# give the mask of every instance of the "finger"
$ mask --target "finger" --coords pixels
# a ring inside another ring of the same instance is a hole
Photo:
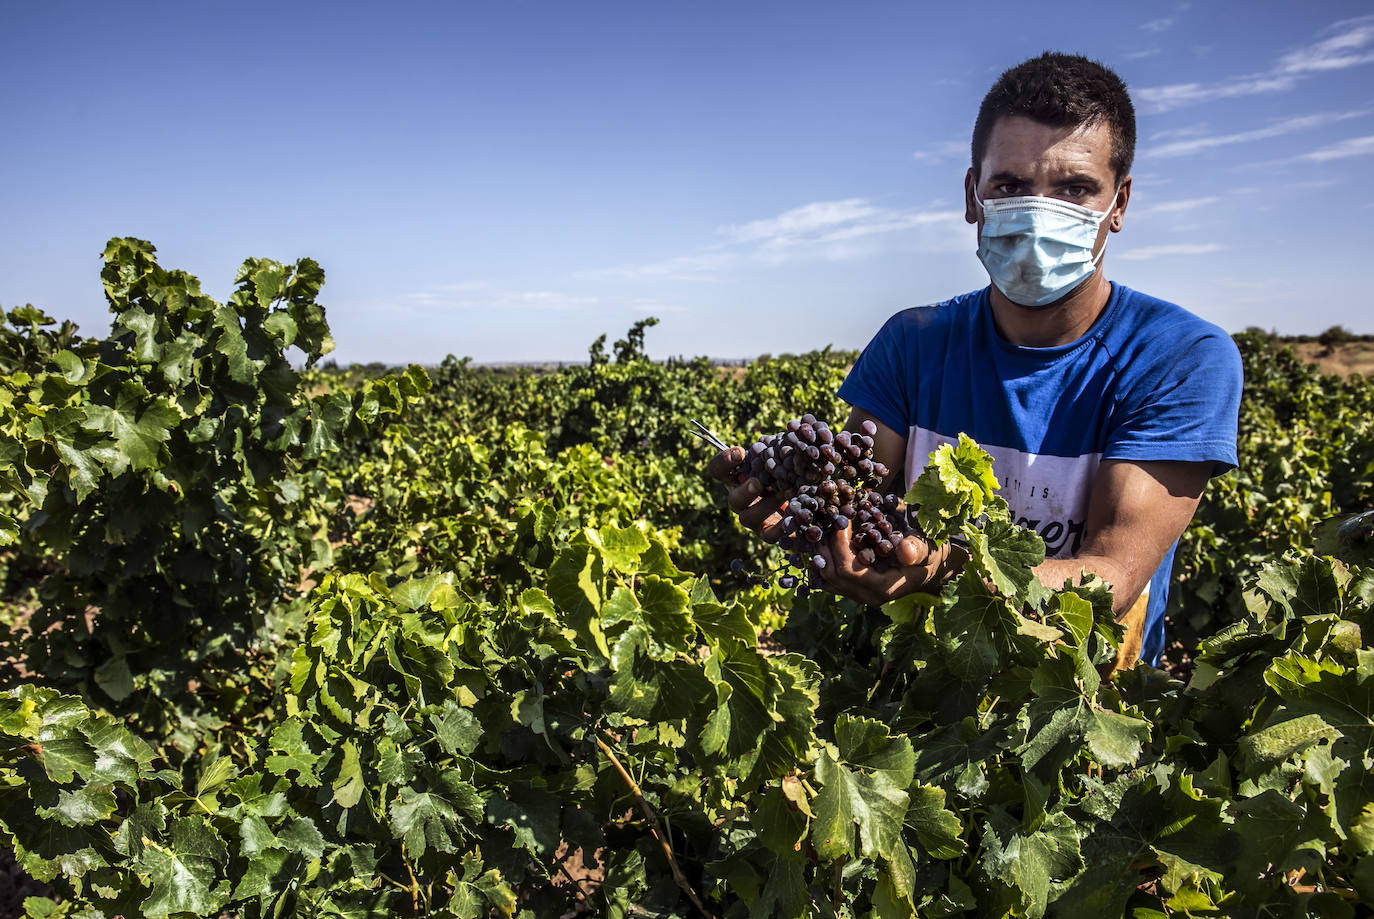
[[[740,523],[748,528],[759,532],[771,542],[782,536],[782,521],[781,502],[771,497],[758,500],[754,505],[739,513]]]
[[[903,568],[924,563],[930,556],[930,543],[922,537],[912,534],[899,541],[894,552],[897,561]]]
[[[775,495],[768,495],[757,499],[750,505],[738,512],[741,524],[750,529],[760,531],[766,527],[776,527],[781,535],[781,526],[782,516],[781,509],[784,502]]]
[[[740,513],[750,506],[763,494],[764,488],[763,484],[758,478],[750,478],[741,484],[734,487],[730,490],[727,501],[728,505],[733,512]]]
[[[730,481],[731,474],[744,460],[746,454],[743,447],[735,446],[718,453],[707,463],[706,471],[711,477],[724,482]]]
[[[833,568],[836,576],[847,577],[861,577],[870,567],[854,551],[850,543],[850,528],[836,532],[830,542],[831,553],[833,557]]]

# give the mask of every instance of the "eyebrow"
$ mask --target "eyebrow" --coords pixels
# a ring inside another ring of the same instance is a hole
[[[986,181],[993,183],[1007,182],[1015,184],[1027,184],[1031,181],[1027,178],[1007,171],[1001,171],[988,176]]]
[[[1056,184],[1060,186],[1071,185],[1082,185],[1090,188],[1094,190],[1099,190],[1102,186],[1101,180],[1091,175],[1079,173],[1058,180]]]
[[[1071,175],[1057,179],[1053,184],[1058,187],[1070,185],[1081,185],[1098,192],[1104,186],[1098,178],[1088,174],[1076,173]],[[985,181],[992,183],[1032,184],[1032,179],[1007,171],[1000,171],[987,177]]]

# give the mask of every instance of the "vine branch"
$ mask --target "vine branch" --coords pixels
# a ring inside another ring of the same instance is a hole
[[[644,797],[639,785],[628,772],[611,747],[598,735],[596,739],[598,748],[603,752],[629,788],[648,824],[651,832],[659,843],[667,860],[675,881],[694,906],[704,915],[713,919],[714,917],[694,890],[683,873],[667,838],[657,815]]]

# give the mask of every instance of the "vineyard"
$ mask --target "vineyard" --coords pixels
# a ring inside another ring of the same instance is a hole
[[[830,350],[758,360],[732,374],[704,359],[651,362],[643,350],[651,319],[557,372],[492,371],[458,360],[371,376],[320,367],[331,346],[315,262],[244,261],[223,304],[203,295],[195,277],[159,266],[149,243],[112,239],[101,276],[113,318],[102,338],[26,306],[7,310],[0,331],[0,560],[6,624],[0,715],[0,833],[18,871],[47,888],[15,913],[35,917],[607,917],[1368,916],[1374,896],[1374,525],[1338,520],[1374,506],[1374,379],[1327,376],[1255,332],[1238,335],[1247,373],[1237,470],[1213,481],[1177,553],[1168,668],[1110,672],[1121,633],[1102,581],[1046,589],[1029,570],[1045,557],[1040,537],[1011,523],[986,454],[968,439],[939,453],[910,493],[926,533],[969,546],[964,572],[937,594],[914,594],[880,608],[731,575],[732,559],[776,569],[785,557],[738,526],[687,422],[696,418],[731,443],[748,443],[806,412],[837,423],[848,413],[834,395],[854,354]]]

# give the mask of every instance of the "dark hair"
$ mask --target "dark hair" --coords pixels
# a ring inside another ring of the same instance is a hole
[[[1074,127],[1106,122],[1110,129],[1112,141],[1111,164],[1118,182],[1129,173],[1133,160],[1136,135],[1134,109],[1123,81],[1112,71],[1100,63],[1079,55],[1046,52],[1004,72],[982,100],[975,124],[972,139],[972,168],[976,179],[994,123],[1001,117],[1022,116],[1053,127]]]

